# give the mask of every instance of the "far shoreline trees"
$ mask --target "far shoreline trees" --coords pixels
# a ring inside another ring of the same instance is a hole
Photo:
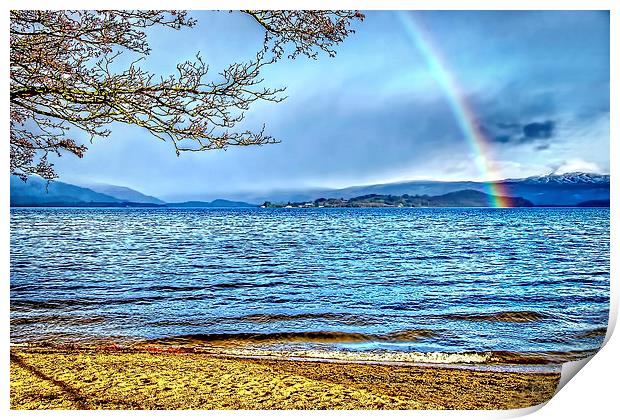
[[[141,68],[140,63],[150,52],[145,30],[154,26],[176,30],[198,24],[186,11],[59,11],[15,10],[10,12],[10,173],[25,180],[32,173],[49,180],[58,177],[47,154],[83,156],[88,147],[77,141],[70,130],[76,129],[87,134],[91,140],[110,135],[109,124],[117,122],[143,127],[155,137],[172,143],[176,153],[275,143],[277,139],[265,133],[265,126],[257,130],[235,130],[255,101],[281,102],[285,87],[268,88],[263,86],[261,70],[285,57],[293,59],[301,55],[314,59],[322,52],[333,58],[336,47],[354,30],[349,27],[354,20],[364,20],[364,15],[356,11],[240,11],[250,16],[265,30],[263,48],[248,62],[232,63],[215,78],[209,78],[209,68],[200,55],[194,60],[177,64],[177,73],[166,77],[151,73]],[[122,52],[133,52],[140,57],[122,71],[112,70]]]

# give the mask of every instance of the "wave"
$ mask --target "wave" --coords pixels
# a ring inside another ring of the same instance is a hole
[[[506,311],[502,312],[486,313],[464,314],[455,314],[441,315],[442,318],[453,320],[476,321],[484,321],[507,322],[519,323],[532,322],[545,319],[549,316],[545,313],[530,311]]]
[[[592,356],[598,351],[593,349],[591,350],[584,350],[564,352],[523,352],[501,351],[492,351],[489,360],[490,362],[506,364],[533,365],[556,364],[561,364],[567,362],[583,359]]]
[[[126,298],[102,298],[100,299],[90,298],[51,299],[47,300],[21,299],[11,299],[10,304],[12,310],[30,310],[53,309],[61,309],[87,307],[109,305],[123,305],[132,304],[137,305],[166,300],[191,300],[191,297],[169,297],[161,296],[146,296]]]
[[[287,314],[270,314],[258,313],[245,315],[237,317],[232,317],[226,318],[226,320],[248,322],[261,324],[266,323],[309,320],[331,320],[350,325],[370,325],[381,321],[376,317],[363,316],[347,313],[337,313],[325,312],[323,313],[309,313]]]
[[[433,331],[420,329],[421,330],[405,330],[384,334],[372,334],[330,331],[310,331],[259,333],[228,333],[194,334],[149,340],[150,343],[165,344],[189,344],[193,345],[208,344],[227,344],[234,345],[240,343],[280,343],[297,342],[320,343],[348,343],[381,341],[382,342],[407,342],[416,340],[423,337],[429,337],[434,335]]]
[[[414,255],[407,258],[414,260],[448,260],[457,259],[457,257],[450,256],[446,255]]]
[[[315,349],[271,349],[247,346],[213,347],[205,347],[188,345],[184,346],[177,342],[173,345],[159,341],[142,342],[131,348],[160,353],[204,353],[214,355],[251,358],[272,358],[284,360],[298,360],[367,363],[406,365],[438,365],[446,367],[455,367],[505,370],[542,369],[542,370],[557,369],[564,363],[583,359],[594,355],[598,351],[595,349],[565,352],[527,352],[493,351],[445,352],[412,352],[390,351],[362,351]]]
[[[183,353],[205,354],[213,356],[287,360],[382,364],[393,365],[423,366],[434,365],[447,368],[457,368],[481,370],[520,371],[558,371],[563,363],[580,360],[593,356],[599,349],[593,349],[563,352],[474,351],[456,352],[408,352],[388,350],[378,351],[374,350],[370,351],[338,350],[326,348],[305,348],[283,347],[274,348],[254,346],[256,338],[266,338],[274,335],[280,338],[302,337],[316,339],[361,339],[358,334],[319,332],[299,333],[253,334],[251,342],[230,341],[231,336],[247,339],[250,334],[224,334],[192,335],[142,341],[126,337],[90,338],[73,336],[73,334],[59,334],[30,341],[12,342],[10,346],[25,346],[59,348],[69,350],[95,349],[105,351],[164,353],[178,354]],[[232,344],[226,347],[225,343]]]
[[[162,294],[154,294],[145,296],[125,297],[77,298],[40,300],[30,299],[11,299],[10,304],[12,310],[30,310],[53,309],[60,309],[115,305],[144,305],[158,302],[173,301],[205,301],[213,297],[207,292],[237,288],[250,287],[246,284],[241,285],[229,283],[208,286],[204,288],[204,293],[196,294],[189,294],[177,293],[168,295]],[[287,299],[273,299],[272,303],[281,303],[290,302]],[[252,287],[270,287],[267,285],[259,285]]]
[[[54,324],[71,325],[75,326],[80,325],[88,325],[106,322],[106,318],[101,316],[83,317],[77,317],[57,315],[41,316],[15,317],[11,318],[10,323],[12,325],[19,325],[48,324]]]
[[[607,332],[607,328],[605,327],[600,327],[602,328],[598,328],[585,331],[576,335],[575,337],[579,339],[593,338],[602,337],[606,336]]]

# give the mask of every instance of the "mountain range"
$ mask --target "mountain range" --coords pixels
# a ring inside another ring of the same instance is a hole
[[[287,191],[280,191],[264,194],[230,194],[224,199],[220,198],[210,201],[191,201],[168,203],[160,199],[123,186],[100,184],[80,186],[58,181],[47,182],[41,178],[32,176],[25,182],[15,176],[10,177],[11,206],[103,206],[118,207],[128,206],[195,207],[254,207],[259,203],[267,201],[274,203],[307,202],[319,199],[335,199],[348,200],[370,195],[393,196],[423,196],[436,197],[460,191],[476,191],[486,193],[488,189],[488,183],[468,181],[447,182],[441,181],[416,181],[348,187],[340,189],[318,189]],[[610,176],[606,175],[578,172],[563,174],[555,174],[518,179],[508,179],[497,182],[509,196],[530,202],[536,206],[608,206],[610,194]],[[451,206],[466,205],[458,200],[466,196],[461,194],[445,205]]]
[[[609,201],[610,176],[606,175],[578,172],[562,174],[555,174],[518,179],[508,179],[496,182],[502,186],[500,190],[505,192],[512,197],[520,197],[530,201],[537,206],[575,206],[582,202],[594,200]],[[277,203],[313,201],[318,198],[333,198],[348,199],[371,194],[385,195],[438,196],[457,191],[472,190],[488,193],[488,183],[469,181],[432,181],[418,180],[403,182],[357,186],[338,189],[323,189],[276,191],[266,194],[240,194],[232,195],[227,198],[259,203],[267,201]]]
[[[126,187],[104,184],[95,184],[89,185],[82,186],[99,193],[104,194],[122,200],[129,202],[142,203],[158,204],[162,205],[166,203],[158,198],[146,195],[132,189]]]
[[[32,176],[25,182],[15,176],[10,177],[10,201],[11,207],[257,207],[249,203],[219,199],[210,202],[204,201],[192,201],[176,203],[167,203],[155,197],[149,196],[132,189],[120,186],[101,184],[92,185],[88,188],[58,181],[48,182],[40,177]]]

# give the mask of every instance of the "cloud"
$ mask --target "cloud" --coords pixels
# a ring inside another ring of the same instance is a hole
[[[267,87],[286,86],[288,99],[282,103],[255,103],[238,129],[259,129],[266,122],[267,132],[283,142],[276,145],[177,155],[170,144],[157,141],[141,128],[114,124],[110,138],[92,143],[84,159],[65,157],[53,160],[61,176],[68,181],[104,182],[129,186],[149,194],[175,200],[225,198],[227,193],[313,186],[326,187],[416,179],[484,179],[475,161],[476,154],[458,122],[450,101],[420,51],[411,40],[393,12],[370,12],[358,31],[339,46],[337,57],[314,60],[283,60],[262,72]],[[587,12],[428,12],[421,13],[454,78],[489,142],[490,159],[502,177],[524,177],[556,171],[609,169],[609,16]],[[226,14],[196,12],[200,21],[192,31],[159,32],[149,39],[154,53],[148,58],[149,69],[158,74],[168,74],[177,62],[191,57],[195,51],[201,51],[215,70],[255,52],[259,29],[251,20]],[[524,23],[533,30],[524,32]],[[221,36],[227,29],[231,36]]]
[[[603,173],[603,172],[600,166],[594,162],[590,162],[577,158],[564,161],[556,164],[553,171],[554,174],[561,174],[573,172]]]
[[[480,128],[487,137],[493,141],[503,144],[519,144],[535,142],[542,140],[548,140],[555,136],[555,121],[549,120],[540,122],[536,121],[529,122],[524,124],[515,122],[502,122],[483,125]],[[545,144],[539,144],[537,148],[544,148],[549,147]]]
[[[544,122],[534,122],[523,126],[523,134],[525,139],[548,139],[552,137],[554,132],[555,123],[549,120]]]

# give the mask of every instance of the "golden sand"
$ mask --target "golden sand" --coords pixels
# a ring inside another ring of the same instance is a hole
[[[287,361],[225,357],[194,353],[151,352],[143,349],[123,350],[89,348],[81,349],[68,349],[23,347],[11,349],[10,376],[10,404],[12,409],[502,409],[527,407],[548,401],[553,396],[560,377],[560,373],[520,372],[494,372],[436,367],[419,367],[301,361]]]

